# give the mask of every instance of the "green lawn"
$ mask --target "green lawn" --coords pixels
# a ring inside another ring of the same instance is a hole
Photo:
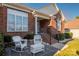
[[[62,50],[58,53],[55,54],[55,56],[79,56],[79,39],[75,39],[71,41],[70,41],[67,43],[68,47],[63,50]]]

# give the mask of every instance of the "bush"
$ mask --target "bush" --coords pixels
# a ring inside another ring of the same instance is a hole
[[[12,45],[12,36],[8,35],[5,35],[4,37],[5,49],[7,47],[11,47]]]
[[[4,38],[4,42],[11,42],[12,40],[12,36],[8,35],[5,35]]]
[[[65,38],[68,39],[68,38],[72,38],[73,34],[72,32],[65,32],[67,33],[63,33],[65,34]]]
[[[64,33],[60,33],[56,35],[56,39],[59,40],[64,40]]]
[[[0,56],[3,56],[4,54],[4,48],[3,44],[0,44]]]
[[[4,37],[2,33],[0,33],[0,56],[4,55]]]
[[[0,33],[0,43],[4,41],[3,39],[4,39],[3,35],[4,34]]]
[[[23,38],[26,39],[33,39],[34,37],[34,33],[29,33]]]

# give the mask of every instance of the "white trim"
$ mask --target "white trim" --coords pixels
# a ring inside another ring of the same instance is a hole
[[[22,17],[22,32],[23,30],[23,15]]]
[[[45,19],[50,19],[50,17],[45,16],[37,14],[37,16]]]
[[[37,16],[35,16],[35,34],[38,34],[38,32],[37,29],[38,31],[37,26],[38,26],[37,21]]]
[[[15,18],[15,31],[13,32],[16,32],[16,15]]]
[[[7,8],[7,9],[9,12],[8,13],[20,16],[24,16],[27,17],[28,16],[26,12],[23,12],[18,10]]]
[[[29,10],[31,9],[27,10],[27,9],[28,8],[24,7],[26,9],[23,9],[19,7],[17,7],[13,5],[5,3],[3,3],[3,7],[4,6],[15,9],[27,12],[31,13],[32,9],[30,12]],[[19,6],[21,6],[20,4]],[[17,5],[18,5],[18,4],[17,3]]]

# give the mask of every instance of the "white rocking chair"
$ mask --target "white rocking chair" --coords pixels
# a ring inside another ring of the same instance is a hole
[[[22,39],[20,36],[13,36],[12,39],[15,45],[15,50],[17,48],[21,48],[21,51],[25,48],[27,47],[27,40]]]
[[[42,39],[40,35],[35,35],[34,38],[34,45],[31,45],[31,53],[35,54],[36,53],[43,51],[44,51],[44,47],[45,47],[43,43],[42,45]]]

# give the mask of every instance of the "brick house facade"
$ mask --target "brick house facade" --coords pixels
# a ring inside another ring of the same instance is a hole
[[[35,32],[35,19],[33,13],[32,15],[33,9],[27,8],[27,7],[16,4],[0,4],[0,33],[1,31],[4,35],[8,35],[15,36],[16,35],[24,37],[27,33],[31,32]],[[26,13],[28,13],[28,31],[24,32],[7,32],[7,9],[9,8],[22,11]],[[40,24],[40,28],[41,32],[44,32],[44,34],[42,34],[43,41],[48,42],[46,43],[50,43],[50,36],[51,35],[47,34],[48,27],[50,26],[48,26],[50,22],[51,18],[49,15],[44,14],[37,11],[36,14],[37,14],[41,17],[37,17],[42,20],[39,20]],[[55,36],[55,35],[52,34],[56,34],[58,33],[58,32],[56,28],[56,22],[54,19],[52,25],[51,29],[52,35]],[[61,32],[63,32],[64,27],[64,23],[62,20],[61,25]],[[51,43],[59,42],[54,38],[52,37],[52,39]],[[47,37],[47,38],[46,39],[46,37]]]

